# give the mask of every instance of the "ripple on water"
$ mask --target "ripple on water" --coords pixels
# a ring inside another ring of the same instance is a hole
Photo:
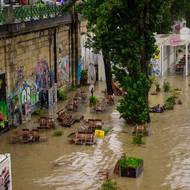
[[[54,168],[53,172],[50,176],[34,181],[38,184],[44,186],[52,186],[56,187],[56,190],[97,190],[101,184],[100,185],[99,179],[97,175],[100,170],[105,169],[109,169],[109,170],[113,169],[114,165],[113,165],[118,158],[122,153],[122,144],[118,137],[118,132],[122,130],[122,128],[118,126],[118,122],[115,120],[119,120],[118,113],[114,111],[114,118],[112,118],[113,122],[111,122],[111,126],[113,130],[113,133],[109,134],[107,138],[105,138],[104,142],[98,141],[96,146],[87,152],[83,151],[84,152],[75,152],[68,155],[63,155],[57,159],[53,161]]]
[[[189,143],[190,137],[186,135],[190,133],[190,126],[186,123],[182,125],[177,129],[177,136],[179,137],[176,137],[177,141],[176,146],[169,152],[171,160],[171,170],[168,176],[166,177],[164,185],[170,185],[170,186],[172,190],[183,189],[190,189],[190,148]],[[184,138],[185,136],[185,140]],[[183,142],[182,140],[183,138]]]

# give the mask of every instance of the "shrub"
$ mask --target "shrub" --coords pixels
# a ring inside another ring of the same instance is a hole
[[[169,92],[170,90],[170,83],[168,81],[164,81],[163,86],[164,93],[165,92]]]
[[[58,95],[57,93],[58,97],[57,95],[58,100],[63,101],[67,99],[67,97],[66,93],[63,89],[59,89],[58,91]]]
[[[147,123],[150,121],[148,105],[147,104],[147,97],[150,86],[150,82],[143,73],[139,77],[135,78],[128,76],[125,77],[125,84],[123,81],[123,85],[125,85],[127,90],[127,94],[125,94],[119,102],[119,104],[117,108],[121,115],[121,117],[125,119],[127,123],[131,124],[140,124]]]
[[[88,73],[87,70],[82,70],[81,73],[80,83],[84,85],[87,84],[88,77]]]
[[[55,129],[57,130],[54,130],[52,135],[55,136],[62,136],[63,132],[61,130]]]
[[[109,179],[105,181],[102,185],[100,190],[117,190],[118,189],[117,184],[116,182]]]
[[[77,90],[76,89],[76,87],[72,85],[70,86],[69,86],[67,90],[70,92],[71,91]]]
[[[95,105],[96,104],[98,100],[96,96],[91,96],[89,97],[90,105]]]
[[[165,101],[165,105],[166,109],[170,110],[173,109],[174,109],[174,105],[177,104],[175,102],[175,98],[172,96],[168,97]]]

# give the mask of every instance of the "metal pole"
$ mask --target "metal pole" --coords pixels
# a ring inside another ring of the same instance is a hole
[[[161,77],[163,77],[164,73],[164,47],[162,43],[161,50]]]
[[[188,76],[188,44],[186,44],[186,76]]]

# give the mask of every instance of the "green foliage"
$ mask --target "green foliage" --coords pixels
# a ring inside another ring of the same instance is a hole
[[[96,104],[98,100],[96,96],[91,96],[89,97],[90,105],[95,105]]]
[[[165,92],[169,92],[171,87],[170,88],[170,83],[168,81],[164,81],[163,86],[164,93]]]
[[[124,86],[124,89],[127,89],[127,95],[126,93],[120,101],[119,100],[118,110],[120,113],[122,118],[124,118],[128,123],[139,124],[143,124],[149,122],[149,112],[146,101],[146,95],[150,87],[150,83],[148,79],[142,74],[139,78],[134,78],[127,76],[124,78],[121,85]]]
[[[67,96],[65,90],[61,89],[58,89],[58,91],[57,96],[58,100],[63,101],[67,99]]]
[[[52,136],[62,136],[63,132],[61,130],[55,129],[53,132]]]
[[[156,88],[156,92],[160,92],[161,90],[159,83],[155,83]]]
[[[174,109],[174,105],[177,104],[175,102],[175,98],[172,96],[168,97],[165,101],[165,106],[167,107],[165,108],[169,110]]]
[[[123,168],[131,167],[132,168],[138,168],[140,165],[141,167],[141,165],[143,161],[142,159],[133,157],[128,157],[125,153],[120,159],[118,162],[118,165]]]
[[[82,70],[81,73],[80,83],[84,85],[87,84],[88,77],[88,73],[87,70]]]
[[[150,1],[144,0],[139,1],[109,0],[96,1],[92,0],[85,0],[79,5],[79,9],[82,14],[88,21],[88,33],[94,35],[89,35],[89,39],[86,46],[91,48],[95,51],[101,50],[105,60],[110,59],[112,62],[116,79],[120,84],[122,88],[128,92],[123,97],[118,108],[122,118],[129,122],[141,124],[150,121],[150,118],[148,110],[148,94],[151,82],[148,75],[150,70],[150,61],[156,49],[154,33],[159,31],[166,32],[170,30],[171,22],[171,6],[174,1],[168,0],[163,1],[159,0]]]
[[[31,114],[37,116],[42,116],[44,114],[44,110],[40,108],[37,109]]]
[[[71,85],[71,87],[70,85],[67,89],[68,92],[75,91],[76,90],[76,86]]]
[[[117,184],[116,182],[109,179],[105,181],[102,185],[100,190],[117,190],[118,189]]]
[[[143,135],[141,134],[135,134],[137,135],[133,136],[133,144],[139,144],[137,145],[143,144],[143,139],[142,141]]]

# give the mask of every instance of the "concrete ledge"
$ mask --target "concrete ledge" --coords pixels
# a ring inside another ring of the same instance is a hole
[[[11,24],[7,24],[0,26],[0,38],[4,38],[14,36],[20,35],[21,34],[33,32],[46,29],[55,27],[60,25],[69,24],[72,22],[72,14],[69,12],[63,16],[59,16],[52,18],[42,19],[29,21],[27,22],[15,23]]]

